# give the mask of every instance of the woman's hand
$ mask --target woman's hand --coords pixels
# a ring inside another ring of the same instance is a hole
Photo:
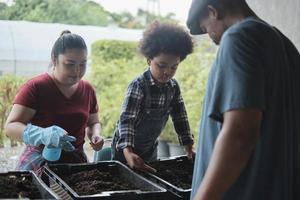
[[[92,146],[93,150],[97,151],[101,150],[104,144],[104,140],[101,136],[97,135],[93,135],[91,138],[90,145]]]
[[[68,134],[64,129],[60,127],[55,125],[45,128],[44,128],[30,124],[28,124],[25,129],[22,136],[24,143],[28,145],[37,146],[43,144],[47,147],[52,148],[61,148],[66,151],[73,151],[75,148],[72,144],[71,142],[75,142],[76,138],[72,136],[68,135]]]

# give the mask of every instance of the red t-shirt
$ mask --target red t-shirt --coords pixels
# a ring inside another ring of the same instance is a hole
[[[57,125],[67,131],[71,135],[77,138],[75,145],[76,148],[82,149],[85,135],[85,129],[87,125],[87,121],[90,114],[98,112],[98,108],[97,101],[94,89],[87,81],[81,80],[75,93],[69,98],[65,97],[61,91],[58,88],[49,74],[45,73],[29,80],[22,86],[15,97],[14,104],[19,104],[36,110],[36,113],[30,122],[35,125],[42,127],[48,127],[53,125]]]

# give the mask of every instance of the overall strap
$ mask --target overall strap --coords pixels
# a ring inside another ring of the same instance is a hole
[[[168,108],[169,107],[172,100],[172,95],[173,97],[172,92],[173,94],[172,90],[172,86],[170,83],[167,87],[166,102],[165,107]]]
[[[141,85],[144,87],[145,91],[145,109],[150,109],[151,107],[151,98],[149,85],[146,78],[145,73],[143,76],[144,81],[142,82],[145,84]]]

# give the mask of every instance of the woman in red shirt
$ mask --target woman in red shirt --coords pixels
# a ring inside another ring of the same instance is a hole
[[[45,73],[31,79],[24,84],[19,91],[14,100],[14,104],[6,122],[5,129],[6,134],[11,138],[16,140],[25,142],[26,147],[20,158],[17,169],[22,170],[32,170],[36,171],[43,165],[45,160],[41,158],[41,153],[44,147],[62,149],[58,163],[78,163],[87,162],[87,158],[83,150],[84,138],[86,132],[93,150],[100,150],[103,145],[103,140],[100,136],[101,128],[98,117],[98,107],[95,92],[91,85],[87,81],[81,80],[85,73],[87,60],[87,47],[82,37],[65,30],[56,41],[52,49],[51,56],[53,67],[51,73]]]

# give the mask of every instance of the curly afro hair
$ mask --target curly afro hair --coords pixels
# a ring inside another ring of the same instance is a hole
[[[187,31],[182,27],[176,24],[170,23],[160,23],[156,21],[149,25],[146,29],[143,34],[143,38],[141,40],[139,44],[139,52],[143,55],[148,59],[152,59],[162,53],[170,54],[174,55],[179,56],[181,61],[185,59],[188,54],[192,53],[193,49],[193,42],[191,37]]]

